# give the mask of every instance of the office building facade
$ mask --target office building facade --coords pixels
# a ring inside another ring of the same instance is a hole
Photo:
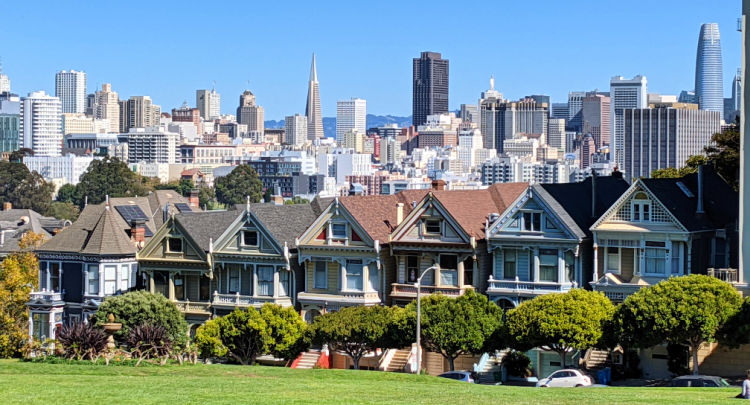
[[[336,139],[338,143],[342,142],[344,134],[353,130],[362,134],[366,134],[366,100],[359,98],[353,98],[349,100],[341,100],[337,101],[336,132]]]
[[[95,92],[94,113],[94,117],[97,119],[108,119],[108,132],[115,133],[120,131],[120,110],[118,93],[113,91],[109,83],[102,84],[102,89]]]
[[[721,47],[718,23],[708,23],[701,26],[698,42],[696,60],[695,83],[695,95],[697,98],[700,110],[723,112],[723,84]]]
[[[620,168],[624,167],[625,163],[624,150],[624,130],[623,115],[625,109],[640,109],[647,108],[647,80],[645,76],[639,75],[631,79],[626,79],[621,76],[612,77],[610,84],[611,132],[611,157]]]
[[[611,101],[610,97],[599,94],[590,94],[585,97],[582,103],[581,118],[583,133],[587,134],[591,134],[594,139],[597,149],[605,145],[610,145],[611,123],[610,117],[611,111]]]
[[[220,94],[215,91],[215,89],[210,90],[196,90],[196,106],[198,109],[202,118],[207,121],[212,120],[219,119],[221,115],[220,108]]]
[[[419,58],[413,58],[413,109],[412,122],[414,126],[417,126],[425,124],[429,115],[433,115],[447,113],[449,109],[449,61],[442,58],[440,53],[430,52],[422,52]]]
[[[62,107],[59,98],[48,95],[43,91],[36,91],[21,99],[20,108],[20,138],[22,146],[33,150],[35,156],[60,156],[63,140],[61,114]]]
[[[255,95],[249,90],[245,90],[240,96],[240,101],[237,109],[236,116],[238,123],[247,126],[247,131],[250,132],[256,131],[262,134],[265,130],[264,123],[264,110],[262,106],[257,105]]]
[[[285,117],[285,143],[289,145],[303,145],[308,139],[309,130],[308,132],[308,121],[307,117],[296,114],[293,116],[289,116]]]
[[[78,71],[72,70],[68,71],[64,71],[57,72],[55,80],[55,96],[60,100],[62,108],[62,113],[80,113],[82,114],[86,112],[86,73],[82,71]]]

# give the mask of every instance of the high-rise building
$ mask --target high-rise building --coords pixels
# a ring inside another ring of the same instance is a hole
[[[506,101],[501,93],[494,88],[494,76],[490,78],[490,89],[482,93],[479,101],[480,117],[480,123],[479,127],[484,138],[484,147],[490,149],[495,149],[502,153],[502,145],[504,140],[505,128],[505,117],[503,112],[501,112],[501,105],[505,105]]]
[[[308,92],[305,113],[306,118],[307,116],[307,140],[313,140],[320,139],[324,137],[319,89],[319,84],[318,80],[315,54],[313,52],[308,88]]]
[[[11,89],[11,83],[10,78],[6,75],[2,73],[2,65],[0,62],[0,94],[5,93],[10,93]]]
[[[336,132],[336,140],[339,144],[341,142],[345,133],[349,131],[354,130],[362,134],[366,134],[366,99],[353,98],[349,100],[341,100],[337,101]]]
[[[563,119],[567,121],[569,117],[569,109],[567,103],[551,103],[550,112],[550,118]]]
[[[631,79],[626,79],[621,76],[612,77],[610,84],[611,131],[610,132],[611,138],[610,157],[616,164],[620,168],[624,167],[625,162],[624,153],[624,134],[623,113],[625,109],[647,108],[647,80],[645,76],[639,75]]]
[[[380,160],[381,164],[396,164],[400,163],[401,144],[395,136],[390,136],[381,139],[379,145],[380,149],[379,152]]]
[[[172,109],[172,122],[183,122],[192,123],[196,128],[197,133],[202,133],[201,128],[201,121],[200,112],[198,108],[191,108],[186,102],[178,109]]]
[[[20,139],[23,147],[33,150],[35,156],[60,156],[63,138],[61,116],[61,103],[58,98],[48,95],[43,91],[36,91],[21,99],[20,110]]]
[[[731,124],[739,114],[741,107],[741,102],[742,86],[741,79],[742,73],[739,68],[732,82],[731,94],[730,98],[724,98],[724,121]]]
[[[196,90],[196,106],[200,112],[200,116],[205,120],[212,120],[219,119],[221,115],[220,106],[220,94],[215,91],[215,89],[209,90]]]
[[[610,97],[599,94],[590,94],[583,99],[581,116],[583,131],[584,133],[591,134],[594,139],[596,147],[600,148],[605,145],[610,145],[611,124],[610,115],[611,114]]]
[[[459,118],[465,123],[470,123],[479,126],[480,122],[480,116],[478,106],[475,104],[460,104]]]
[[[301,145],[305,143],[308,138],[309,131],[308,130],[308,117],[296,114],[293,116],[289,116],[285,117],[285,143],[289,145]]]
[[[480,101],[481,125],[481,131],[484,137],[484,148],[493,149],[503,154],[505,141],[511,140],[521,134],[532,135],[538,138],[541,144],[546,143],[549,111],[547,103],[537,104],[534,99],[528,98],[512,102],[498,97],[499,93],[493,94],[494,89],[483,93],[483,97]]]
[[[581,132],[582,130],[582,108],[583,100],[586,96],[586,92],[576,91],[574,92],[569,92],[568,97],[568,115],[566,123],[568,130],[572,131]]]
[[[12,152],[19,149],[20,115],[20,98],[16,95],[12,95],[8,92],[0,93],[0,153],[7,152]]]
[[[127,100],[120,101],[120,133],[127,133],[132,128],[138,128],[153,127],[160,126],[161,106],[153,104],[149,96],[132,96]]]
[[[253,93],[249,90],[245,90],[240,96],[240,102],[236,112],[237,118],[239,124],[247,125],[247,131],[250,132],[256,131],[262,134],[265,130],[264,123],[264,111],[263,107],[256,104],[256,99]]]
[[[414,126],[422,125],[427,121],[427,116],[447,113],[449,109],[449,61],[442,58],[440,53],[430,52],[422,52],[420,58],[413,58],[413,113],[412,120]]]
[[[86,95],[85,104],[85,115],[93,118],[94,114],[96,97],[94,93],[90,93]]]
[[[118,93],[112,91],[111,86],[108,82],[102,85],[102,90],[95,92],[94,118],[99,119],[107,119],[109,123],[109,132],[116,133],[120,131],[120,115],[119,98]]]
[[[719,28],[717,23],[708,23],[701,26],[698,42],[696,59],[695,82],[695,94],[698,100],[699,108],[705,110],[723,112],[723,94],[722,61]]]
[[[64,71],[57,72],[55,82],[55,96],[60,100],[62,107],[62,113],[86,113],[86,73],[82,71],[78,71],[72,70],[68,71]]]
[[[664,107],[657,108],[625,109],[623,113],[624,135],[624,171],[627,178],[649,177],[654,170],[668,168],[682,168],[689,156],[703,154],[703,149],[710,141],[712,135],[720,131],[721,125],[721,112],[698,110],[696,105],[684,105],[680,108]]]
[[[164,163],[173,164],[178,161],[179,150],[178,146],[180,137],[178,133],[170,132],[163,127],[150,127],[142,128],[131,128],[127,135],[128,155],[128,163],[135,163],[141,162],[154,163]]]
[[[565,148],[565,119],[559,118],[550,118],[548,122],[548,127],[547,142],[550,147],[552,147],[564,150]]]

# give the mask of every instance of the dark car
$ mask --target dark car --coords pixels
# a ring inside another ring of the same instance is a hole
[[[472,372],[464,371],[450,371],[452,372],[447,372],[439,375],[438,377],[452,379],[471,383],[475,383],[475,377]]]
[[[715,388],[724,387],[730,387],[729,383],[723,378],[715,376],[693,375],[687,375],[685,376],[681,376],[673,379],[671,385],[674,387],[711,387]]]

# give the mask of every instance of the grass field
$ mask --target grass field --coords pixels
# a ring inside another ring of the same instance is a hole
[[[728,389],[616,388],[538,389],[532,387],[486,386],[470,384],[432,377],[370,371],[336,370],[301,370],[259,366],[203,365],[147,367],[29,363],[16,360],[0,360],[0,404],[178,404],[321,403],[353,404],[357,403],[502,404],[582,404],[586,403],[611,404],[657,403],[661,404],[716,403],[738,403],[731,399],[739,392],[738,388]]]

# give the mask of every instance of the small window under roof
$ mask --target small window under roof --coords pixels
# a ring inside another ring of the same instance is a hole
[[[689,198],[694,198],[695,196],[686,186],[683,182],[679,181],[675,183],[685,195]]]

